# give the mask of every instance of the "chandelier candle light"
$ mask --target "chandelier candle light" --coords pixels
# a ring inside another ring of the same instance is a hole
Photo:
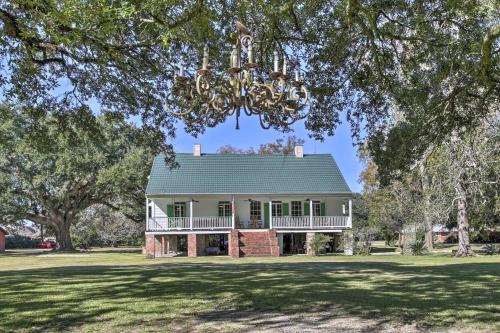
[[[217,74],[209,64],[209,49],[207,44],[204,48],[201,67],[195,72],[194,78],[185,70],[183,62],[174,78],[173,83],[166,100],[167,111],[187,121],[196,117],[203,117],[210,125],[210,120],[216,123],[222,121],[228,116],[236,115],[236,128],[239,129],[239,118],[242,109],[247,116],[258,115],[261,127],[267,129],[272,126],[284,128],[307,116],[306,107],[308,103],[309,94],[300,75],[300,70],[298,61],[292,64],[294,71],[293,80],[288,74],[290,64],[285,54],[283,56],[283,63],[280,71],[280,54],[276,49],[273,53],[273,71],[268,71],[259,68],[255,60],[254,49],[253,45],[254,41],[250,31],[241,23],[237,21],[236,26],[238,32],[236,42],[230,54],[230,66],[226,73]],[[244,66],[242,60],[246,60]]]

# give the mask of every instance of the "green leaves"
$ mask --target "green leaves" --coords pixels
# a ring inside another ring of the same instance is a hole
[[[372,155],[403,156],[387,173],[388,181],[395,174],[404,172],[431,145],[440,143],[451,131],[463,128],[467,131],[476,127],[481,119],[499,103],[498,16],[494,1],[473,2],[436,0],[423,2],[393,1],[322,1],[318,0],[277,2],[147,0],[143,1],[89,1],[75,0],[32,2],[9,0],[0,4],[0,57],[6,61],[5,80],[0,82],[9,98],[43,110],[62,110],[66,113],[88,108],[92,100],[110,111],[127,116],[140,116],[144,126],[163,129],[163,137],[174,135],[176,120],[166,112],[164,101],[171,86],[174,71],[183,57],[189,65],[188,71],[193,76],[200,63],[201,49],[207,41],[210,46],[210,60],[213,68],[227,68],[227,55],[234,40],[231,35],[236,18],[242,21],[255,33],[257,61],[263,68],[270,67],[272,49],[279,48],[291,59],[299,59],[312,95],[310,114],[305,123],[312,137],[319,139],[334,134],[344,112],[357,143],[371,141]],[[196,135],[223,122],[225,117],[207,119],[200,110],[199,115],[185,122],[186,132]],[[405,132],[398,122],[404,122]]]
[[[79,114],[55,114],[51,112],[44,114],[28,109],[13,108],[2,104],[0,110],[0,161],[0,183],[3,189],[0,204],[5,213],[2,218],[14,222],[32,215],[47,218],[56,213],[65,214],[69,212],[73,215],[95,204],[112,202],[116,207],[127,206],[136,209],[138,201],[142,210],[144,191],[150,166],[156,147],[147,144],[155,145],[158,140],[158,131],[138,128],[128,123],[121,117],[107,113],[97,117],[88,110],[80,110]]]

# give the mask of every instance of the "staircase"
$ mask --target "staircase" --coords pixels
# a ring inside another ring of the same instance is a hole
[[[276,256],[279,256],[279,251],[278,240],[277,235],[275,230],[265,230],[261,231],[238,231],[239,245],[239,252],[241,257],[245,256],[248,257]]]

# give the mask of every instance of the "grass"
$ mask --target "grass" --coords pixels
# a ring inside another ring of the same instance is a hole
[[[265,314],[279,318],[282,314],[295,315],[293,326],[313,315],[318,320],[342,317],[354,320],[382,319],[392,325],[415,325],[426,328],[481,329],[489,331],[500,330],[500,256],[484,256],[469,258],[453,258],[448,255],[432,255],[419,257],[391,256],[346,257],[342,256],[309,257],[301,256],[274,258],[244,258],[236,260],[225,257],[146,259],[135,249],[116,251],[108,248],[80,254],[50,253],[42,251],[12,251],[0,255],[0,332],[48,332],[61,331],[94,332],[191,331],[196,323],[213,323],[225,318],[223,326],[202,326],[201,331],[214,332],[223,331],[232,321],[243,320],[246,314]]]

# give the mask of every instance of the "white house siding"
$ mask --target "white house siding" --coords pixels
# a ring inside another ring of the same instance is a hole
[[[347,203],[350,197],[308,195],[294,196],[258,196],[247,195],[235,197],[235,202],[236,214],[240,221],[250,221],[250,203],[248,199],[257,201],[261,201],[261,213],[263,219],[264,209],[264,203],[271,201],[280,201],[289,203],[289,213],[291,216],[291,201],[305,201],[308,197],[314,201],[320,201],[325,203],[325,216],[339,216],[343,215],[342,204]],[[186,216],[189,216],[189,201],[194,200],[199,202],[193,202],[193,217],[218,216],[218,203],[221,201],[231,201],[233,196],[223,196],[199,197],[161,197],[151,198],[150,205],[153,207],[152,212],[152,217],[163,218],[167,216],[167,205],[177,202],[186,202]]]

